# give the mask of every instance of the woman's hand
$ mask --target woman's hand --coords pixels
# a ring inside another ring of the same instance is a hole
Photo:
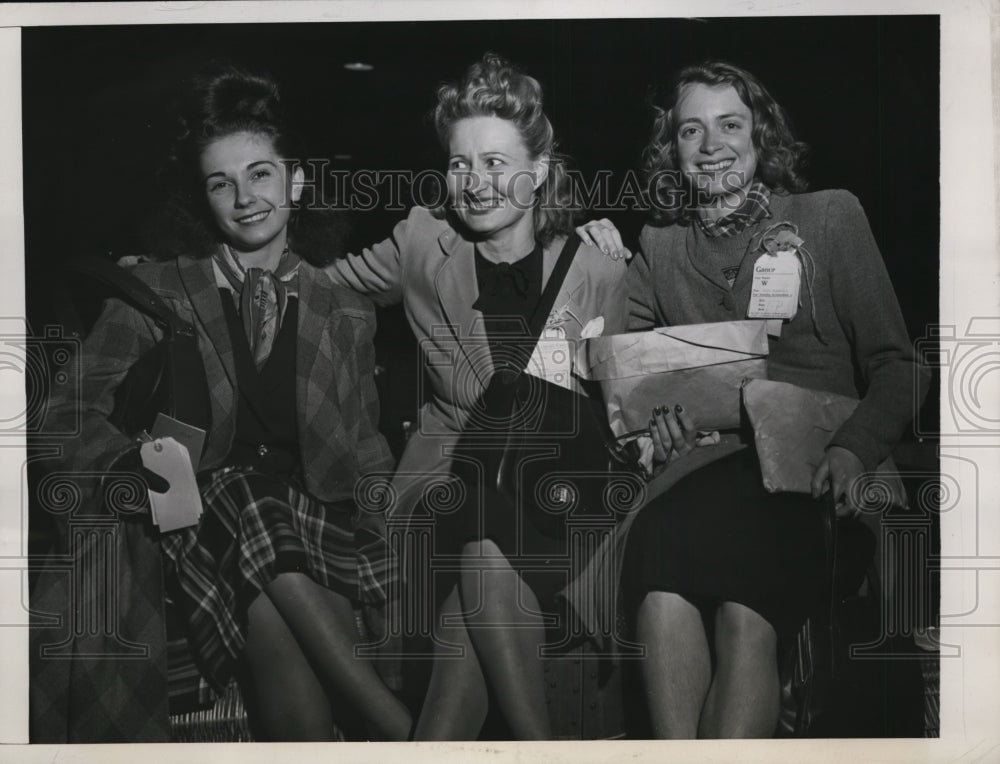
[[[618,230],[608,218],[593,220],[577,227],[575,231],[583,243],[599,248],[602,252],[616,260],[623,258],[627,260],[631,259],[632,255],[631,251],[625,247]]]
[[[649,428],[650,436],[639,436],[640,463],[648,474],[655,475],[673,460],[690,452],[695,448],[720,443],[720,435],[717,431],[711,432],[698,431],[690,417],[681,405],[675,407],[663,406],[654,409]]]
[[[860,511],[851,500],[852,486],[864,473],[864,468],[859,458],[850,450],[837,446],[830,446],[813,474],[811,489],[813,498],[817,499],[829,488],[832,492],[835,503],[835,510],[838,517],[857,517]]]

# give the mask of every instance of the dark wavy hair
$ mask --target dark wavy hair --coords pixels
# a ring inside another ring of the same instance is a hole
[[[576,213],[568,169],[568,157],[557,152],[552,125],[543,111],[543,90],[538,80],[523,73],[499,55],[487,51],[481,60],[470,66],[460,82],[442,84],[437,91],[438,103],[433,112],[433,120],[441,146],[446,150],[454,124],[464,118],[480,116],[495,116],[512,122],[516,127],[532,159],[546,159],[548,166],[547,177],[537,191],[533,214],[536,239],[544,246],[551,242],[556,235],[571,233]]]
[[[228,62],[215,62],[192,76],[184,85],[174,105],[176,121],[172,143],[159,177],[167,200],[146,222],[142,236],[146,250],[163,260],[181,255],[205,256],[214,251],[219,241],[218,232],[211,218],[198,170],[201,151],[213,141],[238,133],[246,132],[270,138],[276,152],[284,159],[294,162],[305,159],[304,145],[291,125],[277,82],[269,74],[240,67]],[[289,224],[289,240],[298,253],[315,263],[325,263],[340,253],[350,233],[350,226],[345,213],[326,210],[320,204],[309,210],[293,209]]]
[[[650,191],[664,204],[651,204],[651,215],[657,223],[681,222],[691,214],[689,186],[679,171],[675,109],[684,87],[693,84],[712,86],[731,85],[752,114],[752,138],[757,157],[756,176],[773,191],[780,193],[802,192],[808,186],[801,173],[808,147],[793,136],[786,113],[753,74],[737,66],[717,59],[682,68],[674,77],[668,102],[664,107],[654,105],[655,115],[650,143],[643,152],[643,171]]]

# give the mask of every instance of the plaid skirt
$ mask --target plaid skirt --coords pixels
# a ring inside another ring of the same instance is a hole
[[[281,572],[300,572],[357,603],[377,604],[385,601],[391,571],[385,538],[365,529],[354,529],[354,503],[324,504],[280,477],[230,467],[216,471],[201,488],[204,513],[198,525],[163,535],[161,542],[171,586],[199,669],[216,691],[223,690],[246,643],[247,609],[256,596]]]

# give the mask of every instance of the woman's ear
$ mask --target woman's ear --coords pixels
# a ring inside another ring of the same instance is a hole
[[[297,166],[293,172],[292,176],[291,191],[291,202],[298,202],[302,193],[304,182],[304,172],[301,166]]]
[[[535,177],[534,190],[537,191],[545,182],[547,178],[549,170],[550,156],[544,156],[535,161]]]

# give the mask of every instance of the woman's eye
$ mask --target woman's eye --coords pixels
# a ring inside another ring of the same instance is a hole
[[[681,129],[680,134],[681,138],[689,138],[697,133],[697,128],[693,127],[686,127]]]
[[[210,193],[217,193],[227,188],[229,184],[225,181],[216,181],[210,185],[208,189]]]
[[[256,180],[270,177],[271,174],[269,170],[265,169],[261,169],[254,172],[252,176],[252,179]]]
[[[462,160],[452,160],[449,164],[449,170],[454,171],[462,171],[467,169],[467,164]]]
[[[488,168],[497,167],[503,164],[502,160],[498,158],[488,158],[485,163]]]

